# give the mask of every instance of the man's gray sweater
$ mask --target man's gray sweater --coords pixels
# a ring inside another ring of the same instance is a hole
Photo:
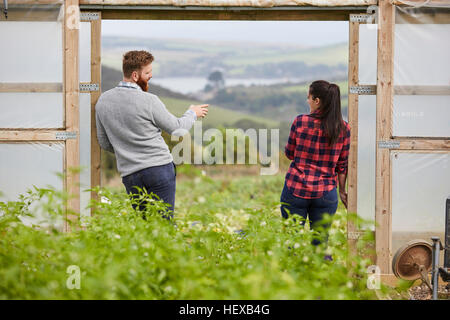
[[[118,171],[122,177],[146,168],[171,163],[173,159],[168,147],[161,135],[161,129],[170,134],[179,129],[189,130],[197,119],[194,110],[188,110],[182,117],[178,118],[171,114],[157,96],[143,91],[137,84],[121,81],[117,87],[107,91],[101,95],[96,105],[96,114],[97,136],[100,146],[104,149],[115,153]]]

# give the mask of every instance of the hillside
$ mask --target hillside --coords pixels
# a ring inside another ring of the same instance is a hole
[[[278,127],[279,123],[270,119],[258,116],[250,115],[245,113],[232,110],[228,110],[212,103],[209,108],[208,116],[204,119],[202,121],[204,128],[219,127],[235,127],[236,122],[246,120],[250,120],[258,126],[270,128]],[[199,104],[200,102],[180,93],[177,93],[162,87],[154,84],[150,80],[150,92],[157,95],[163,101],[170,112],[177,116],[181,116],[191,104]],[[118,82],[122,79],[122,72],[110,68],[102,65],[102,93],[116,86]]]
[[[346,77],[348,58],[348,44],[344,43],[313,48],[296,45],[284,45],[262,44],[235,42],[218,42],[191,40],[166,40],[145,38],[112,37],[104,36],[102,40],[102,64],[120,70],[123,53],[129,50],[148,50],[155,56],[154,67],[154,73],[160,77],[207,77],[214,69],[222,69],[227,78],[252,78],[256,77],[267,78],[295,78],[307,81],[314,78],[337,77]]]

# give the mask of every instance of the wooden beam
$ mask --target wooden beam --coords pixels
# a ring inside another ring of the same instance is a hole
[[[63,83],[0,83],[0,92],[63,92]]]
[[[8,3],[10,5],[39,5],[58,4],[62,4],[65,2],[62,0],[9,0]]]
[[[377,141],[390,140],[392,129],[393,95],[394,45],[394,24],[395,8],[389,0],[380,0],[379,4],[377,64],[376,136]],[[379,266],[382,273],[392,273],[391,268],[391,249],[392,245],[391,232],[391,209],[390,186],[391,174],[390,149],[379,148],[377,145],[376,154],[376,193],[375,200],[376,242],[377,265]]]
[[[66,130],[74,132],[79,132],[79,36],[80,21],[78,0],[66,0],[64,24],[64,46],[65,50],[64,61],[65,99],[65,110]],[[78,215],[80,211],[80,201],[79,174],[78,169],[80,165],[79,148],[79,138],[75,139],[70,139],[66,141],[66,155],[65,159],[66,171],[66,190],[69,194],[67,220],[74,222],[78,220]],[[64,231],[70,232],[72,227],[65,221]]]
[[[99,83],[99,91],[91,92],[91,187],[101,186],[101,150],[97,139],[97,135],[95,111],[95,107],[101,92],[101,14],[99,11],[99,20],[95,20],[91,22],[91,83]],[[91,196],[92,199],[98,199],[98,194],[92,191]]]
[[[435,150],[450,150],[450,139],[422,139],[396,138],[389,141],[399,142],[399,147],[390,150],[426,150],[430,151]]]
[[[59,16],[59,9],[55,11],[55,8],[37,8],[33,7],[33,9],[29,8],[8,8],[8,22],[11,21],[57,21]]]
[[[267,8],[284,7],[288,6],[293,7],[311,6],[313,5],[319,7],[328,7],[333,6],[337,7],[342,6],[361,6],[376,5],[378,0],[333,0],[321,1],[307,0],[299,1],[295,0],[273,1],[262,1],[256,2],[252,0],[230,0],[226,2],[222,1],[200,0],[184,0],[186,1],[174,0],[170,1],[164,0],[80,0],[80,5],[96,5],[94,4],[103,5],[139,5],[177,7],[192,7],[196,6],[205,7],[252,7]]]
[[[428,1],[422,0],[392,0],[393,4],[399,6],[408,6],[415,5],[420,6],[426,4],[426,6],[449,6],[450,8],[450,0],[432,0]]]
[[[40,141],[62,141],[57,138],[57,135],[62,133],[65,131],[57,130],[52,130],[46,129],[38,130],[34,129],[30,130],[12,130],[2,129],[0,132],[0,141],[4,142],[21,141],[29,141],[33,142]]]
[[[126,20],[250,20],[273,21],[348,21],[350,13],[357,13],[359,12],[344,10],[321,10],[313,11],[315,10],[301,11],[297,10],[287,11],[278,11],[274,10],[268,11],[259,10],[231,11],[203,10],[188,10],[184,11],[180,10],[117,10],[106,9],[102,10],[102,19],[106,20],[110,19],[115,20],[125,19]],[[362,8],[361,13],[366,12]]]
[[[348,233],[357,231],[357,227],[352,220],[357,215],[357,169],[358,147],[358,94],[354,94],[348,93],[348,119],[351,130],[350,149],[348,165],[348,206],[347,210],[348,214],[347,231]],[[348,84],[349,88],[352,86],[357,86],[359,82],[358,74],[359,72],[359,23],[355,22],[349,22],[349,45]],[[349,250],[351,255],[357,255],[356,240],[348,238],[348,242]]]
[[[394,86],[394,91],[395,95],[450,95],[450,86]]]

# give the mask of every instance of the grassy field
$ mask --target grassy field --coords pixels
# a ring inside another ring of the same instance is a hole
[[[246,119],[254,121],[265,125],[269,128],[274,128],[279,126],[279,122],[270,120],[270,119],[239,112],[237,111],[229,110],[214,105],[210,105],[208,114],[206,118],[201,120],[204,126],[217,128],[222,126],[231,125],[237,121]],[[164,103],[170,112],[177,116],[181,116],[187,109],[191,104],[199,104],[199,101],[188,100],[174,99],[176,98],[161,97],[161,99]]]

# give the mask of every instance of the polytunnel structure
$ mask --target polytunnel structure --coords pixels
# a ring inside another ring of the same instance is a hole
[[[7,200],[14,200],[32,185],[43,187],[50,185],[74,195],[68,202],[69,220],[92,214],[86,206],[95,193],[85,190],[100,185],[100,149],[96,138],[95,117],[95,104],[101,93],[101,21],[107,19],[214,20],[327,21],[348,21],[349,25],[349,123],[352,129],[348,179],[349,197],[348,212],[375,222],[371,229],[375,233],[376,264],[383,274],[391,274],[392,255],[403,243],[416,238],[429,239],[433,234],[444,238],[446,223],[446,201],[450,193],[450,0],[409,1],[389,0],[220,0],[8,0],[0,20],[0,37],[2,41],[0,55],[0,189]],[[363,230],[356,224],[348,222],[348,244],[353,247]],[[71,231],[67,222],[59,226],[66,231]],[[81,172],[70,168],[85,168]]]

